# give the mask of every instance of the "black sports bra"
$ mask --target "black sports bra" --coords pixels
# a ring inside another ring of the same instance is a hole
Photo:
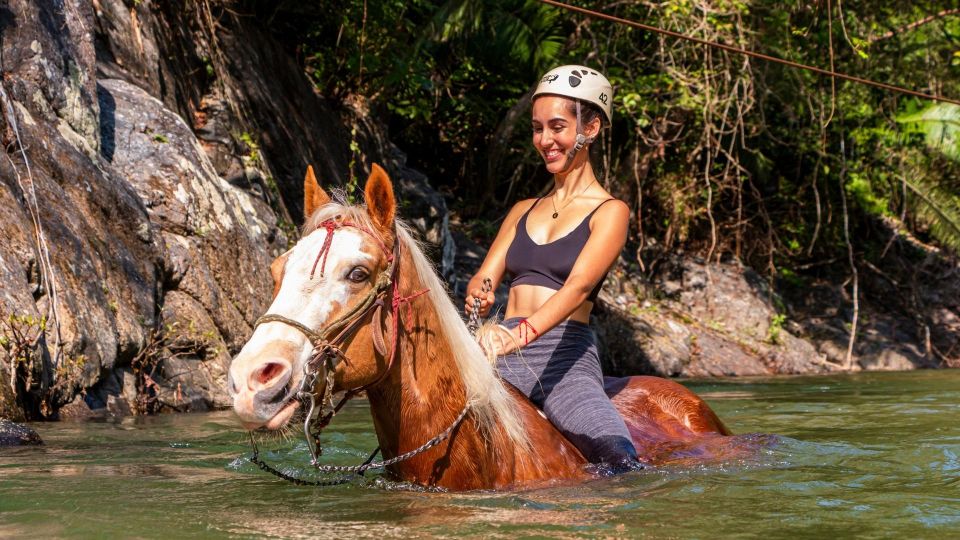
[[[532,240],[527,232],[526,224],[528,215],[541,199],[537,199],[528,211],[521,217],[516,226],[515,236],[507,252],[505,262],[506,270],[512,277],[510,287],[525,284],[543,286],[556,290],[560,289],[566,281],[577,259],[590,236],[589,222],[594,213],[604,204],[612,199],[605,200],[589,213],[577,227],[565,236],[545,244],[537,244]],[[588,297],[588,301],[595,302],[606,276],[606,273]]]

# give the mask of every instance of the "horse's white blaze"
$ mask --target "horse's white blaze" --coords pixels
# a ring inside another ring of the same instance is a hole
[[[322,255],[311,280],[311,272],[327,236],[327,230],[318,230],[301,239],[291,251],[284,268],[284,275],[279,292],[267,312],[294,320],[313,330],[318,330],[325,325],[336,308],[347,308],[353,293],[351,283],[346,277],[354,266],[363,265],[372,272],[373,256],[363,251],[363,233],[350,228],[342,228],[335,231],[324,266]],[[234,397],[234,404],[246,422],[254,421],[254,405],[248,381],[266,362],[288,362],[292,370],[287,387],[296,388],[303,376],[303,367],[311,357],[313,346],[305,335],[291,326],[276,321],[259,325],[231,364],[230,370],[237,392]],[[256,418],[265,423],[270,418]]]

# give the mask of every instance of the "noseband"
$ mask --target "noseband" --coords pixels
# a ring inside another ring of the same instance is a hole
[[[303,426],[304,435],[311,454],[311,464],[322,472],[349,472],[362,474],[366,469],[383,467],[408,459],[438,444],[448,437],[465,416],[469,408],[469,403],[446,430],[416,449],[381,462],[372,462],[379,447],[363,465],[345,467],[319,464],[319,458],[322,453],[320,434],[347,401],[386,378],[393,366],[398,351],[400,307],[405,303],[411,312],[410,301],[430,291],[425,289],[404,297],[398,291],[401,240],[395,235],[393,250],[388,255],[389,265],[377,277],[374,287],[366,297],[334,320],[315,331],[298,321],[276,314],[265,314],[255,322],[254,329],[265,323],[278,322],[296,329],[306,336],[313,346],[312,357],[304,364],[302,380],[294,396],[303,403],[307,411]],[[346,391],[339,403],[333,405],[333,388],[336,369],[342,361],[350,362],[341,347],[362,325],[372,312],[372,341],[377,352],[388,359],[386,367],[374,381]],[[337,216],[333,219],[324,220],[316,227],[326,229],[327,235],[311,270],[311,279],[319,263],[322,278],[334,233],[338,229],[350,227],[365,233],[376,241],[384,252],[388,251],[386,245],[368,228]],[[251,433],[251,442],[254,452],[251,461],[261,469],[296,484],[331,485],[343,483],[346,479],[330,482],[312,482],[293,477],[275,469],[258,458],[258,450]],[[391,344],[388,352],[383,334],[382,311],[389,293],[391,297],[392,327]],[[322,367],[325,372],[325,386],[323,395],[320,399],[320,411],[316,416],[317,396],[314,389]]]

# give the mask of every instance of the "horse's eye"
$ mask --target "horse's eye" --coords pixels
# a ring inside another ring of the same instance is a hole
[[[356,283],[360,283],[366,281],[369,276],[369,272],[364,267],[358,266],[352,269],[346,278]]]

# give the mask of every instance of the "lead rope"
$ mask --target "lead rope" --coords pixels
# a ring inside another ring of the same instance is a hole
[[[389,459],[377,462],[372,461],[380,450],[379,446],[361,465],[347,466],[323,465],[314,461],[310,463],[320,472],[343,472],[361,476],[368,470],[372,468],[383,468],[406,460],[426,451],[447,439],[464,419],[470,408],[468,403],[447,429],[417,448]],[[252,433],[248,431],[253,454],[249,460],[261,470],[297,485],[306,485],[320,487],[329,487],[349,483],[353,478],[344,476],[333,480],[314,481],[301,479],[278,470],[259,458],[259,451]]]
[[[379,446],[370,457],[362,465],[349,466],[324,465],[317,463],[313,463],[317,470],[321,472],[343,472],[354,473],[362,475],[366,470],[373,468],[383,468],[406,460],[426,451],[447,439],[460,424],[468,412],[470,407],[468,403],[463,409],[454,421],[444,431],[417,448],[389,459],[377,462],[373,462],[372,460],[380,450]]]
[[[264,461],[259,458],[259,450],[254,438],[252,432],[248,432],[250,439],[250,443],[253,449],[253,454],[248,460],[259,467],[260,470],[267,472],[277,477],[290,482],[296,485],[306,485],[320,487],[327,487],[345,484],[351,480],[347,477],[342,477],[334,480],[316,481],[306,480],[292,476],[274,468]]]
[[[481,298],[474,298],[474,306],[469,316],[468,329],[475,338],[480,327],[480,318],[479,314],[481,306]],[[484,294],[489,293],[492,289],[492,282],[490,278],[484,278],[482,284],[482,291]]]

